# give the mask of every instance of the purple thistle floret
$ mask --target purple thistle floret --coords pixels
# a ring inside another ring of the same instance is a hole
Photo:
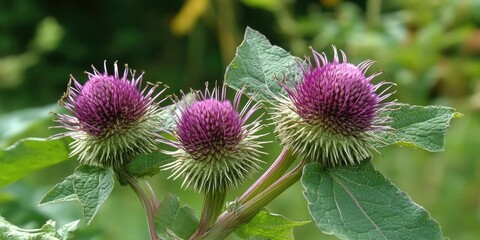
[[[210,92],[207,85],[205,93],[196,92],[194,101],[184,104],[177,102],[180,113],[173,118],[177,121],[176,127],[171,134],[176,140],[164,139],[164,142],[179,149],[169,153],[177,159],[161,168],[165,170],[170,169],[174,172],[170,175],[175,179],[184,176],[183,187],[191,187],[196,191],[223,191],[237,186],[239,182],[258,170],[261,162],[257,157],[262,153],[259,149],[262,143],[257,140],[261,135],[254,135],[261,127],[259,118],[247,124],[246,122],[259,107],[259,104],[253,104],[250,98],[239,113],[239,105],[243,90],[236,93],[233,103],[226,99],[226,84],[220,89],[216,87]]]
[[[395,101],[391,102],[382,102],[394,93],[385,93],[394,84],[389,82],[381,82],[373,85],[370,81],[381,73],[376,73],[367,77],[366,73],[368,69],[374,62],[370,60],[366,60],[358,65],[348,64],[346,54],[341,50],[341,61],[338,55],[337,49],[333,46],[334,52],[333,62],[329,62],[325,53],[319,53],[312,49],[315,66],[308,58],[306,66],[301,62],[302,80],[289,88],[286,83],[281,84],[288,93],[288,97],[279,97],[279,106],[274,108],[273,118],[277,123],[276,131],[282,143],[290,147],[299,155],[307,160],[320,162],[327,166],[333,166],[345,164],[354,164],[371,157],[370,150],[375,150],[374,144],[382,142],[381,134],[392,129],[387,125],[389,118],[380,113],[393,105]],[[376,91],[383,86],[388,86],[378,95]]]
[[[122,75],[119,74],[117,63],[114,64],[114,74],[109,76],[105,61],[104,66],[105,70],[102,74],[93,66],[93,73],[87,72],[88,80],[83,86],[72,76],[66,93],[60,102],[73,115],[63,114],[56,114],[55,121],[61,124],[60,128],[64,128],[69,131],[52,137],[70,136],[75,140],[72,144],[73,149],[71,155],[79,154],[79,161],[84,164],[108,167],[120,167],[129,162],[131,157],[137,154],[150,152],[156,148],[155,140],[158,130],[158,116],[159,109],[155,101],[162,91],[154,96],[156,85],[148,90],[148,88],[140,89],[144,73],[135,78],[135,71],[129,71],[127,65]],[[127,78],[130,72],[131,80]]]
[[[372,129],[373,125],[381,99],[375,92],[376,86],[370,82],[378,73],[365,78],[366,71],[373,63],[373,61],[368,60],[357,66],[347,62],[346,56],[342,50],[343,63],[339,62],[338,56],[335,48],[333,63],[329,63],[324,53],[320,54],[313,50],[316,66],[315,68],[309,60],[307,68],[302,67],[303,75],[304,80],[295,87],[295,92],[287,89],[292,100],[297,108],[297,112],[308,124],[319,124],[333,132],[348,135],[354,134]]]
[[[82,87],[75,79],[74,81],[76,88],[72,92],[70,99],[73,105],[66,105],[68,109],[74,112],[79,121],[81,129],[90,135],[100,138],[109,137],[109,135],[127,130],[138,121],[138,119],[145,115],[151,103],[151,91],[145,98],[138,89],[137,85],[141,80],[141,75],[137,80],[130,82],[126,77],[126,71],[120,80],[116,72],[116,76],[109,76],[106,72],[102,75],[94,68],[94,74],[88,73],[89,77],[89,81]]]
[[[218,155],[226,151],[234,151],[239,142],[243,139],[244,131],[242,128],[243,122],[238,113],[229,101],[221,101],[214,99],[204,99],[206,100],[194,102],[183,114],[178,124],[177,136],[179,141],[185,150],[196,159],[200,159],[204,156],[214,155]]]

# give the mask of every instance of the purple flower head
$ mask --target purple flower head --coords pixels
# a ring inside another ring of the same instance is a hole
[[[106,73],[101,75],[95,70],[94,74],[89,74],[89,79],[84,86],[79,85],[74,79],[78,93],[72,92],[72,110],[79,121],[81,129],[90,135],[100,138],[108,137],[113,134],[127,130],[146,114],[151,103],[149,99],[151,93],[144,97],[139,90],[135,81],[130,82],[126,77],[125,72],[122,78],[119,79],[118,72],[116,76],[110,76]],[[137,80],[141,80],[141,75]]]
[[[297,112],[308,124],[319,124],[323,127],[331,131],[347,135],[365,131],[371,127],[376,115],[379,102],[379,98],[374,92],[374,85],[369,81],[374,77],[365,78],[365,72],[371,62],[358,67],[347,62],[345,55],[343,55],[343,63],[339,63],[337,56],[332,63],[328,63],[326,58],[318,53],[314,52],[314,56],[316,64],[323,67],[313,67],[310,62],[308,69],[303,69],[304,80],[295,87],[295,91],[290,91],[290,96],[297,108]]]
[[[53,136],[70,136],[74,139],[71,155],[79,154],[79,161],[84,164],[97,165],[108,167],[119,167],[126,163],[136,154],[149,152],[156,148],[155,140],[159,122],[157,116],[159,109],[154,101],[162,91],[154,96],[155,86],[149,90],[140,88],[144,73],[136,77],[135,71],[129,71],[127,65],[121,76],[119,73],[117,63],[114,64],[114,75],[109,75],[105,62],[104,66],[105,72],[101,73],[93,66],[93,73],[87,72],[88,80],[83,86],[72,76],[66,93],[60,102],[72,114],[56,114],[55,121],[61,124],[58,128],[66,128],[68,132]],[[132,79],[129,79],[129,72]]]
[[[387,82],[374,84],[370,81],[381,73],[377,73],[366,77],[366,71],[374,62],[369,59],[357,65],[348,63],[345,53],[341,51],[341,60],[338,55],[337,49],[333,46],[334,52],[333,62],[329,62],[325,53],[319,53],[312,49],[314,60],[314,65],[308,58],[305,65],[301,64],[302,80],[292,87],[282,84],[288,94],[288,97],[278,98],[280,103],[272,117],[277,121],[276,131],[284,144],[291,147],[296,153],[310,161],[317,161],[322,163],[326,166],[334,166],[344,164],[354,164],[371,157],[370,150],[375,150],[373,144],[383,140],[378,133],[390,130],[386,124],[390,120],[380,113],[395,102],[382,102],[394,93],[385,93],[394,84]],[[375,92],[383,86],[388,86],[380,93]]]
[[[197,191],[225,190],[237,186],[239,182],[259,169],[260,160],[258,158],[262,142],[256,140],[261,136],[255,134],[261,127],[258,118],[247,124],[246,122],[259,107],[258,103],[252,105],[251,98],[245,105],[242,110],[238,111],[243,90],[236,93],[233,103],[226,99],[226,84],[220,90],[217,86],[210,92],[207,85],[206,93],[196,92],[194,101],[183,105],[179,101],[177,104],[181,112],[174,117],[176,121],[176,127],[171,134],[176,139],[172,141],[164,139],[164,142],[179,149],[169,153],[175,157],[177,161],[164,165],[162,169],[169,169],[173,171],[172,177],[177,178],[183,175],[184,179],[183,186],[190,187]]]
[[[209,99],[194,102],[190,107],[186,109],[179,121],[177,133],[179,141],[183,147],[192,157],[201,161],[203,156],[208,156],[221,155],[226,151],[235,151],[239,142],[243,139],[245,130],[242,129],[243,121],[236,110],[229,101],[225,100]]]

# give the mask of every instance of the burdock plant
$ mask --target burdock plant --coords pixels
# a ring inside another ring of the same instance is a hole
[[[385,81],[375,85],[370,82],[378,73],[367,77],[366,72],[373,62],[369,60],[362,62],[357,66],[347,62],[347,58],[343,52],[341,61],[334,46],[334,55],[333,62],[328,62],[326,55],[313,50],[315,67],[308,58],[306,68],[303,61],[299,61],[302,76],[299,82],[288,79],[283,83],[278,83],[286,90],[287,95],[277,95],[273,97],[278,101],[271,107],[272,120],[276,125],[275,131],[281,144],[285,147],[277,159],[271,166],[235,203],[241,206],[232,213],[224,213],[212,228],[210,232],[214,238],[222,238],[235,228],[248,221],[269,202],[300,179],[303,168],[307,163],[318,162],[325,167],[334,167],[340,165],[356,164],[371,157],[370,150],[375,150],[374,144],[384,140],[378,134],[392,129],[387,125],[390,119],[383,112],[395,102],[382,102],[392,94],[386,92],[393,84]],[[212,171],[207,171],[202,167],[194,171],[184,167],[178,167],[175,171],[188,175],[194,175],[193,179],[200,179],[197,172],[212,174]],[[299,159],[300,163],[288,173],[283,176],[295,159]],[[213,129],[208,125],[199,128],[189,122],[185,125],[193,129]],[[209,119],[205,113],[187,114],[187,119],[194,115],[204,119]],[[199,153],[203,152],[198,147],[201,140],[196,140],[192,147]],[[214,121],[219,123],[222,119],[229,119],[227,114],[219,114],[219,118]],[[208,138],[209,134],[198,134],[204,142]],[[220,153],[223,151],[212,148],[213,144],[207,144],[213,152]],[[388,85],[380,94],[375,93],[379,88]],[[182,134],[187,139],[191,139],[193,134]],[[175,166],[181,165],[176,161],[170,165]],[[184,124],[180,121],[178,125],[180,130]],[[202,180],[203,185],[209,182]]]
[[[200,237],[215,221],[225,202],[226,191],[237,187],[240,183],[259,169],[262,162],[259,157],[262,152],[260,150],[262,142],[257,139],[261,136],[257,132],[262,126],[258,118],[248,122],[256,110],[261,106],[257,103],[253,104],[252,99],[248,100],[244,106],[240,109],[240,102],[243,91],[236,92],[233,102],[227,99],[226,84],[220,88],[216,86],[210,91],[207,84],[205,92],[194,92],[194,101],[178,105],[179,113],[173,117],[177,125],[171,134],[175,140],[164,139],[166,143],[177,148],[177,150],[169,153],[176,159],[161,168],[173,171],[171,177],[176,178],[183,177],[183,186],[205,194],[204,206],[200,222],[200,226],[195,236]]]
[[[392,99],[394,83],[380,80],[380,72],[368,73],[374,62],[366,60],[357,64],[348,61],[345,53],[333,47],[333,57],[312,50],[313,58],[300,59],[273,45],[259,33],[247,27],[244,42],[238,47],[236,56],[227,69],[224,85],[201,91],[194,91],[161,110],[158,105],[159,100],[154,88],[141,87],[143,73],[139,75],[127,68],[121,73],[115,63],[113,75],[106,70],[102,73],[94,68],[83,85],[72,76],[67,92],[60,102],[70,113],[55,115],[55,121],[67,131],[53,137],[69,136],[73,138],[71,156],[77,156],[82,166],[45,196],[41,203],[79,200],[84,210],[86,222],[90,221],[113,188],[113,171],[121,182],[129,184],[142,201],[146,211],[151,239],[223,239],[234,232],[244,239],[290,239],[292,227],[306,223],[291,221],[268,211],[265,206],[300,179],[311,216],[321,231],[346,239],[445,239],[439,226],[426,210],[416,204],[384,176],[373,167],[372,160],[381,147],[391,145],[411,146],[434,152],[443,150],[445,132],[452,118],[462,116],[451,108],[439,106],[414,106],[398,103]],[[204,195],[204,203],[199,221],[191,208],[181,206],[178,198],[170,194],[159,204],[150,186],[142,176],[155,174],[162,171],[170,171],[170,178],[182,180],[182,187]],[[266,163],[262,150],[264,146],[261,119],[263,115],[257,112],[262,106],[271,117],[272,134],[283,149],[262,175],[245,191],[226,204],[226,193],[242,184]],[[227,85],[238,90],[231,101],[227,96]],[[245,94],[249,98],[241,101]]]
[[[256,100],[266,102],[275,127],[275,131],[279,144],[285,148],[264,174],[223,213],[207,233],[210,239],[221,239],[252,219],[255,223],[241,229],[253,229],[251,235],[265,230],[261,226],[266,219],[256,219],[256,214],[272,200],[301,178],[310,212],[318,227],[327,234],[333,234],[342,239],[397,239],[410,238],[443,239],[438,223],[430,217],[426,211],[417,205],[374,168],[370,160],[379,147],[395,144],[418,147],[430,151],[439,151],[443,149],[443,136],[451,118],[459,116],[452,108],[413,106],[398,103],[390,98],[394,92],[390,90],[395,83],[378,81],[379,72],[371,74],[367,72],[374,62],[369,59],[356,64],[347,61],[346,53],[333,48],[333,59],[328,61],[327,54],[313,50],[313,59],[300,60],[279,47],[271,45],[263,35],[247,27],[244,40],[237,50],[236,56],[227,69],[225,78],[231,87],[238,88],[248,85],[247,94],[252,94]],[[258,234],[265,238],[269,238],[268,234]],[[296,166],[289,170],[290,166],[296,162]]]

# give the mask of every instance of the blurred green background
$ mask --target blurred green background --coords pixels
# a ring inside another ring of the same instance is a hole
[[[223,81],[225,68],[234,56],[236,47],[240,44],[245,27],[249,26],[266,35],[272,42],[300,57],[308,55],[310,46],[331,56],[331,44],[336,45],[348,54],[350,62],[359,63],[367,58],[377,61],[370,72],[384,71],[377,79],[398,83],[396,98],[401,102],[423,105],[438,104],[454,107],[466,117],[453,121],[446,138],[446,152],[430,153],[421,150],[393,147],[381,149],[382,155],[375,155],[374,164],[401,189],[407,192],[414,201],[425,207],[442,226],[445,235],[453,239],[480,239],[480,165],[479,161],[480,127],[480,0],[394,0],[390,1],[294,0],[189,0],[185,1],[81,0],[64,1],[60,0],[0,0],[0,126],[0,147],[5,147],[24,137],[47,137],[53,133],[46,128],[51,125],[50,110],[59,110],[54,104],[66,89],[69,74],[73,74],[80,82],[84,82],[91,63],[101,69],[105,59],[110,67],[116,60],[138,70],[146,70],[145,80],[152,82],[160,81],[170,86],[169,94],[178,93],[180,89],[203,88],[205,82]],[[72,173],[78,162],[72,159],[29,176],[0,190],[0,214],[12,223],[24,227],[39,227],[48,219],[53,219],[62,224],[82,217],[80,206],[76,202],[37,207],[38,201],[53,185]],[[147,239],[148,235],[144,214],[139,201],[131,190],[117,186],[90,226],[81,225],[77,239]],[[310,220],[301,187],[298,183],[269,205],[270,209],[294,220]],[[200,211],[202,196],[189,191],[180,190],[178,181],[166,180],[167,173],[162,173],[150,179],[160,200],[170,191],[180,196],[182,202]],[[335,239],[322,233],[311,223],[295,229],[296,239]],[[265,147],[269,154],[265,161],[271,162],[281,150],[273,143]],[[248,183],[228,197],[232,200],[247,187]]]

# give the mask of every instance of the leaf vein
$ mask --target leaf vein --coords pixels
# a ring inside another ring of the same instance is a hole
[[[357,200],[355,197],[348,188],[348,187],[343,184],[332,172],[328,172],[329,174],[335,182],[337,182],[346,192],[354,202],[359,209],[362,213],[375,228],[384,238],[384,239],[388,239],[377,224],[370,218],[361,205]]]

